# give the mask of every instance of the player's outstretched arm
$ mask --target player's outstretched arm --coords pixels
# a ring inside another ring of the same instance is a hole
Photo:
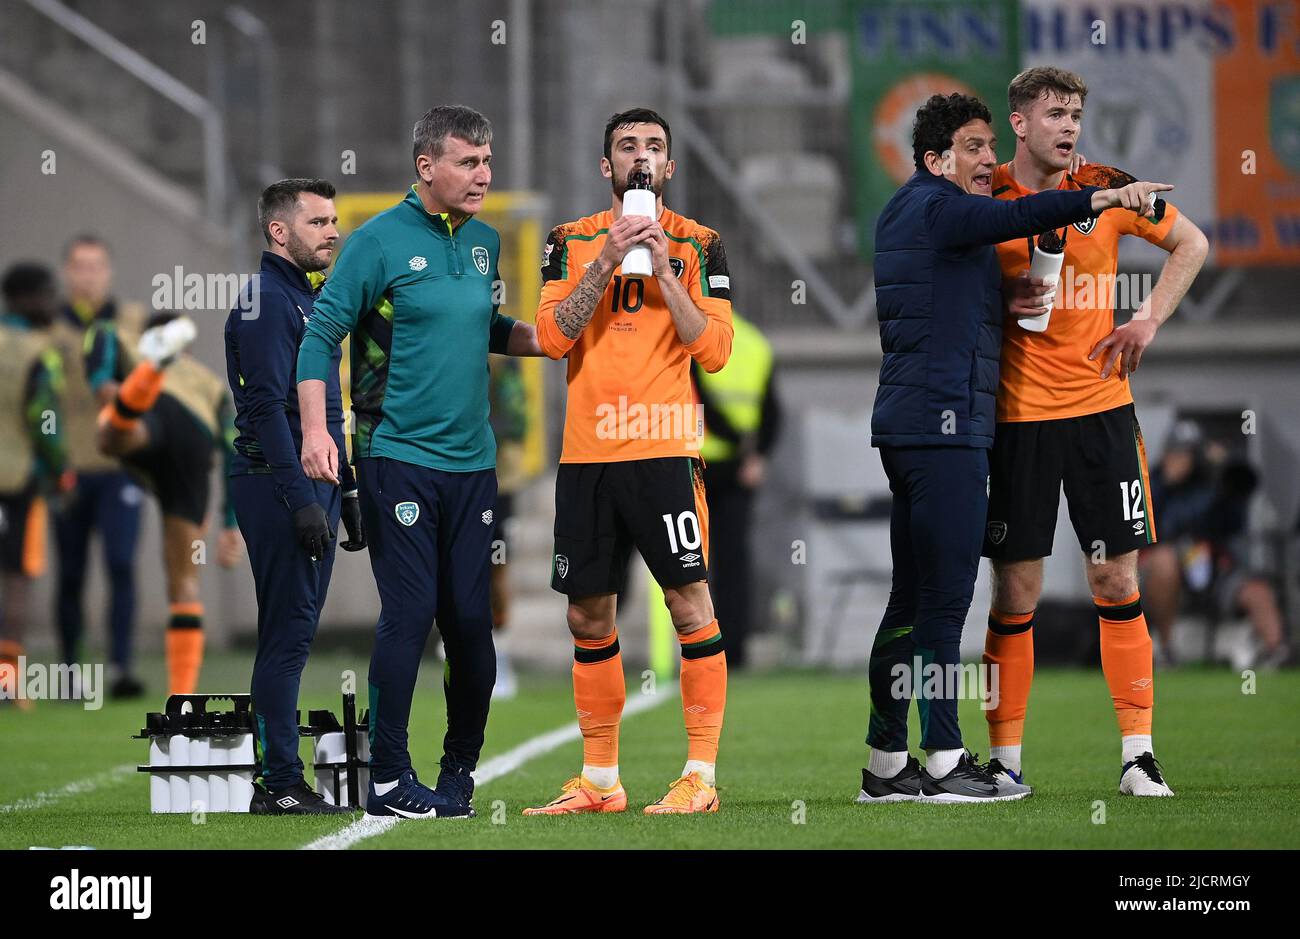
[[[1196,277],[1208,253],[1209,243],[1203,232],[1185,216],[1179,215],[1165,239],[1158,244],[1170,253],[1150,295],[1145,298],[1128,323],[1118,327],[1096,344],[1088,359],[1102,361],[1101,376],[1105,380],[1113,373],[1122,380],[1138,368],[1145,349],[1151,344],[1159,327],[1170,317]]]

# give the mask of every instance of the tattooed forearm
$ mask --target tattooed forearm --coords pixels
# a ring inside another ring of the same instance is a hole
[[[576,340],[590,321],[610,279],[611,271],[598,258],[590,267],[569,296],[555,307],[554,312],[555,321],[562,334],[571,340]]]

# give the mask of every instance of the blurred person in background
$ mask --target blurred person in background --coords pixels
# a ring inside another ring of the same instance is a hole
[[[768,458],[780,430],[781,412],[776,390],[772,346],[759,329],[732,310],[733,341],[731,358],[721,370],[710,373],[693,360],[691,373],[704,415],[705,431],[699,454],[704,463],[704,476],[713,542],[726,547],[711,558],[710,583],[719,622],[727,622],[728,668],[744,668],[748,663],[747,648],[753,617],[753,567],[751,537],[754,499],[766,479]]]
[[[508,537],[514,512],[514,497],[528,479],[522,467],[524,442],[528,431],[527,393],[518,362],[512,358],[493,356],[489,364],[489,418],[497,446],[497,496],[493,511],[493,561],[490,577],[491,604],[497,664],[496,682],[493,689],[493,698],[507,700],[516,696],[517,678],[507,647],[506,631],[509,618],[511,598],[508,568]]]
[[[62,272],[66,296],[56,321],[54,336],[64,368],[63,413],[70,466],[76,471],[76,486],[53,515],[57,555],[57,615],[63,662],[72,663],[79,659],[86,624],[83,598],[92,532],[100,532],[108,591],[110,698],[138,697],[145,690],[133,672],[133,632],[136,603],[134,564],[143,493],[117,460],[100,452],[96,444],[96,419],[101,407],[111,401],[124,374],[112,371],[117,348],[137,342],[147,315],[143,305],[119,302],[111,296],[113,270],[107,243],[94,234],[80,234],[70,240],[65,248]],[[107,353],[96,357],[106,368],[87,373],[84,352],[87,342],[98,342],[107,347]]]
[[[0,449],[0,706],[11,702],[23,710],[31,703],[17,697],[17,675],[29,610],[29,585],[44,573],[46,513],[42,496],[63,493],[73,484],[72,473],[66,470],[66,454],[60,429],[59,396],[62,389],[62,369],[57,349],[51,343],[51,328],[57,313],[57,295],[53,272],[39,264],[19,263],[6,270],[0,285],[4,306],[0,324],[0,423],[3,445]]]
[[[242,544],[229,495],[229,469],[235,434],[230,396],[223,380],[191,356],[181,354],[197,333],[192,319],[172,312],[160,312],[147,320],[133,357],[138,361],[117,387],[112,400],[103,406],[98,419],[97,442],[103,454],[119,457],[156,495],[162,517],[162,538],[169,616],[164,640],[169,694],[187,694],[196,692],[204,648],[199,571],[206,558],[195,553],[206,533],[213,458],[218,451],[224,452],[226,492],[223,527],[219,537],[217,559],[222,567],[232,567],[240,557]],[[112,354],[108,343],[93,343],[85,364],[89,374],[119,370],[102,357]]]
[[[1203,595],[1225,616],[1244,615],[1249,619],[1256,643],[1254,663],[1266,667],[1278,667],[1294,661],[1275,587],[1254,556],[1248,524],[1250,501],[1259,481],[1255,470],[1244,460],[1231,457],[1221,445],[1204,443],[1196,423],[1184,419],[1175,426],[1152,480],[1152,489],[1161,506],[1161,543],[1142,550],[1141,568],[1151,621],[1158,631],[1163,660],[1174,664],[1173,633],[1184,589]]]

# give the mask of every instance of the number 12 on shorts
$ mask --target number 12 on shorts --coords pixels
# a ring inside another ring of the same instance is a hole
[[[1125,521],[1131,521],[1145,518],[1145,513],[1143,508],[1142,489],[1140,479],[1135,479],[1130,482],[1120,482],[1122,494],[1122,503]]]
[[[698,549],[701,544],[701,537],[697,517],[693,511],[685,511],[678,515],[675,522],[671,513],[664,514],[662,518],[667,529],[670,546],[670,553],[677,554],[681,549],[692,550]],[[681,548],[677,545],[680,538]]]

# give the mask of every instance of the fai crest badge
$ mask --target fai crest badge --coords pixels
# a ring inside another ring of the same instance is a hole
[[[1000,521],[990,521],[987,525],[987,535],[990,542],[995,545],[999,545],[1004,541],[1007,534],[1007,523]]]
[[[684,272],[684,262],[682,259],[675,257],[670,257],[669,262],[670,266],[676,277],[681,278]]]
[[[561,579],[566,578],[569,568],[569,560],[566,556],[557,554],[555,557],[555,566],[556,572]]]
[[[475,246],[471,253],[475,266],[482,275],[486,276],[489,271],[489,255],[487,249],[481,246]]]
[[[1088,235],[1095,228],[1097,221],[1097,217],[1093,217],[1081,222],[1073,223],[1073,227],[1079,232],[1084,235]]]
[[[420,509],[416,502],[408,501],[398,503],[395,507],[395,514],[398,521],[404,526],[409,527],[413,525],[419,517]]]

